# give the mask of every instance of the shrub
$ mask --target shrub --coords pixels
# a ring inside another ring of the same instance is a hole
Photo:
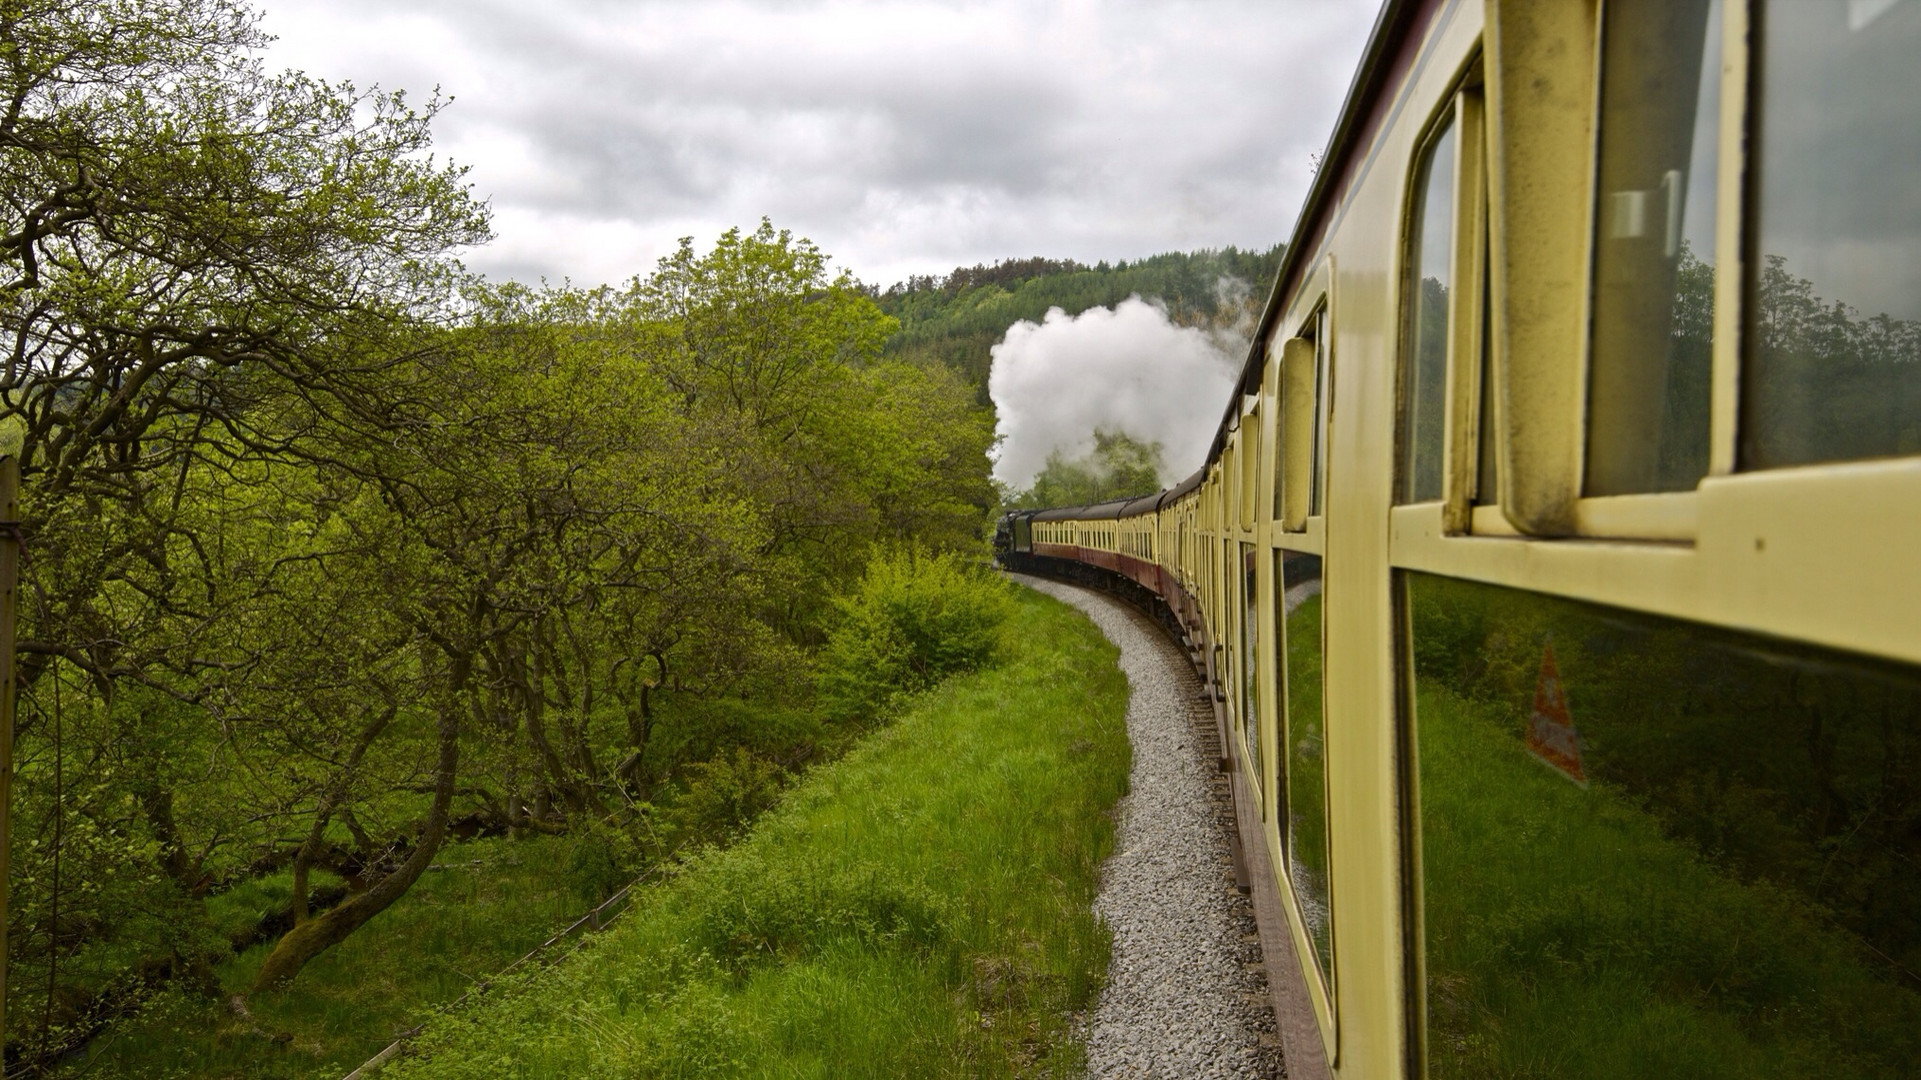
[[[758,815],[778,802],[783,782],[782,770],[777,763],[758,756],[745,747],[737,747],[732,757],[725,755],[689,766],[687,786],[666,814],[669,822],[681,834],[705,841],[732,838],[748,827]]]
[[[951,554],[933,555],[910,549],[882,550],[869,564],[854,593],[836,600],[837,620],[822,653],[818,686],[823,711],[834,720],[867,720],[884,714],[903,696],[928,688],[950,675],[991,666],[1000,654],[1001,628],[1013,610],[1010,586],[991,572]]]
[[[653,846],[649,806],[643,804],[637,812],[614,818],[600,818],[588,815],[576,824],[567,839],[565,851],[567,869],[565,876],[579,902],[586,905],[598,905],[633,880],[645,866]]]

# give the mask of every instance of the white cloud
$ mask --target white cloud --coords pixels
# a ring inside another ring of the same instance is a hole
[[[864,279],[881,284],[962,264],[1036,254],[1093,261],[1205,246],[1265,246],[1286,237],[1309,180],[1308,155],[1323,146],[1373,16],[1371,0],[1223,0],[1183,3],[998,0],[627,2],[601,0],[266,0],[266,29],[281,36],[268,63],[425,94],[437,85],[457,100],[436,124],[440,151],[474,167],[469,179],[497,210],[498,243],[469,255],[469,265],[491,274],[597,283],[645,272],[685,234],[704,244],[730,225],[752,226],[763,214],[815,242]]]

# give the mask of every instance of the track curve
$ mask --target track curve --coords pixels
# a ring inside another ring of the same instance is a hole
[[[1013,579],[1082,610],[1121,651],[1120,666],[1129,679],[1130,697],[1126,723],[1133,751],[1129,790],[1118,805],[1117,847],[1104,868],[1095,908],[1115,936],[1108,981],[1086,1023],[1089,1076],[1103,1078],[1272,1078],[1286,1075],[1252,909],[1236,888],[1226,836],[1228,806],[1223,778],[1201,746],[1206,737],[1194,722],[1201,689],[1184,657],[1151,621],[1123,603],[1095,591],[1023,574]]]

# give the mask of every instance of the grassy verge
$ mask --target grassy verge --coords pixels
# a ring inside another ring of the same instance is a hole
[[[1089,909],[1113,832],[1107,812],[1124,789],[1129,759],[1123,719],[1127,689],[1112,648],[1087,621],[1059,603],[1030,593],[1021,595],[1008,660],[996,669],[949,680],[848,756],[811,774],[737,846],[698,857],[678,878],[651,891],[624,921],[561,964],[499,987],[480,1004],[434,1020],[412,1056],[387,1070],[395,1077],[780,1076],[968,1076],[1073,1072],[1080,1060],[1066,1030],[1071,1011],[1087,1006],[1105,968],[1109,941]]]

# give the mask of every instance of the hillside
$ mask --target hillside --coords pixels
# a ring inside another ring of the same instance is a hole
[[[901,328],[885,345],[886,354],[916,361],[938,361],[958,370],[974,385],[984,404],[992,347],[1017,320],[1038,321],[1054,306],[1073,316],[1094,307],[1112,306],[1134,295],[1161,300],[1175,324],[1226,330],[1257,317],[1286,246],[1277,245],[1262,252],[1235,248],[1159,254],[1128,263],[1085,265],[1069,260],[1034,258],[958,268],[944,276],[912,277],[875,297],[882,310],[900,320]]]

